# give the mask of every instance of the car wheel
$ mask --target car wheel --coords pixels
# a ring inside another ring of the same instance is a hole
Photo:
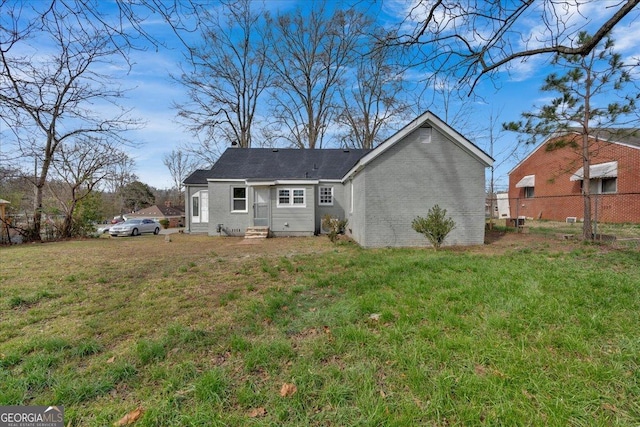
[[[160,231],[160,230],[157,226],[154,231],[154,235],[158,235]]]
[[[137,236],[139,233],[137,228],[135,228],[132,230],[132,234],[130,235],[134,236]]]

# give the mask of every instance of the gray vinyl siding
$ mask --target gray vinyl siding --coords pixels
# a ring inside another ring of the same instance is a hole
[[[317,186],[315,201],[317,207],[316,212],[315,225],[316,223],[316,234],[324,233],[321,227],[322,218],[328,214],[333,218],[344,219],[348,208],[348,206],[345,201],[348,203],[349,199],[345,199],[345,186],[339,182],[322,183]],[[331,206],[319,205],[319,187],[333,187],[333,205]]]
[[[189,233],[207,233],[209,224],[205,222],[195,223],[192,222],[192,211],[191,213],[192,206],[191,197],[200,191],[208,189],[206,185],[200,186],[186,186],[185,197],[185,219],[187,227],[186,232]]]
[[[356,175],[354,182],[363,181],[364,192],[355,186],[356,201],[354,211],[354,237],[364,247],[398,246],[429,246],[427,239],[413,230],[411,224],[416,215],[425,217],[429,209],[436,204],[447,210],[447,215],[455,221],[456,227],[445,240],[445,245],[467,245],[482,244],[484,240],[484,186],[485,166],[476,158],[448,139],[434,128],[430,144],[419,142],[419,132],[412,133],[368,164],[360,174]],[[363,201],[357,196],[360,192],[364,193]]]
[[[218,235],[216,228],[218,224],[222,224],[222,235],[235,236],[241,236],[245,234],[246,228],[252,224],[252,217],[253,213],[252,208],[252,202],[253,193],[250,187],[247,187],[247,212],[231,212],[232,200],[232,187],[245,187],[244,183],[236,182],[209,182],[209,235]]]
[[[315,213],[315,208],[317,204],[315,187],[312,185],[282,185],[271,188],[271,224],[270,231],[275,236],[307,236],[314,235],[316,230]],[[305,188],[305,207],[278,207],[278,190],[282,188],[294,189]]]

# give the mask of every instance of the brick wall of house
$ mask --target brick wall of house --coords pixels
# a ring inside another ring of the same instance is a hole
[[[523,216],[535,218],[565,221],[567,217],[583,218],[584,206],[584,199],[581,195],[581,181],[571,181],[570,177],[582,166],[581,143],[576,139],[575,144],[569,144],[561,148],[547,149],[555,141],[548,141],[512,170],[509,176],[509,197],[512,217]],[[640,147],[635,147],[600,141],[592,140],[590,144],[591,165],[613,161],[618,161],[617,190],[615,194],[601,194],[592,196],[592,210],[600,222],[622,223],[629,222],[640,223]],[[534,198],[525,198],[525,188],[516,188],[516,184],[526,175],[535,175]]]
[[[364,238],[360,243],[366,247],[397,246],[430,246],[428,239],[412,229],[412,221],[418,216],[426,217],[429,209],[436,204],[447,211],[447,216],[452,218],[456,225],[445,240],[445,245],[476,245],[484,243],[484,204],[485,190],[484,186],[485,164],[446,137],[434,127],[432,130],[420,129],[401,140],[387,151],[367,165],[358,177],[365,180],[363,201],[356,200],[356,209],[364,209]],[[430,138],[424,137],[424,133],[430,134]]]

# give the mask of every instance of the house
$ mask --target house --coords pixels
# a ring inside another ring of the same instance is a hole
[[[169,227],[180,227],[184,225],[185,221],[185,215],[182,209],[172,206],[171,202],[167,201],[164,205],[154,205],[126,215],[127,219],[132,218],[142,218],[153,219],[157,221],[165,220],[165,219],[169,221]]]
[[[511,218],[526,217],[570,222],[583,219],[584,205],[582,194],[583,179],[582,140],[578,132],[552,135],[509,172],[509,201]],[[600,222],[619,223],[640,223],[640,132],[632,129],[621,129],[614,133],[602,131],[589,138],[590,166],[590,193],[594,195],[592,199],[592,212],[594,219]]]
[[[410,223],[418,216],[425,216],[430,208],[438,203],[457,224],[444,243],[448,245],[465,245],[482,244],[484,240],[485,168],[494,163],[492,158],[432,113],[427,111],[373,150],[335,149],[304,150],[300,149],[228,148],[210,170],[195,170],[184,182],[186,189],[186,232],[242,236],[258,227],[267,227],[272,236],[303,236],[321,233],[321,219],[327,214],[340,219],[348,219],[347,233],[363,247],[410,246],[428,246],[427,238],[413,230]]]

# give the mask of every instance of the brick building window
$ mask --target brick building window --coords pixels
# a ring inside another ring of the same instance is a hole
[[[515,184],[516,188],[523,188],[524,198],[534,198],[535,175],[527,175],[522,178],[518,183]]]
[[[601,180],[601,191],[603,194],[606,193],[616,193],[617,191],[617,178],[605,178]]]
[[[611,177],[613,178],[591,179],[590,181],[590,185],[589,189],[591,194],[613,194],[617,192],[617,177]],[[581,191],[583,187],[583,181],[581,181]]]
[[[534,198],[534,187],[524,187],[524,197],[527,198]]]

